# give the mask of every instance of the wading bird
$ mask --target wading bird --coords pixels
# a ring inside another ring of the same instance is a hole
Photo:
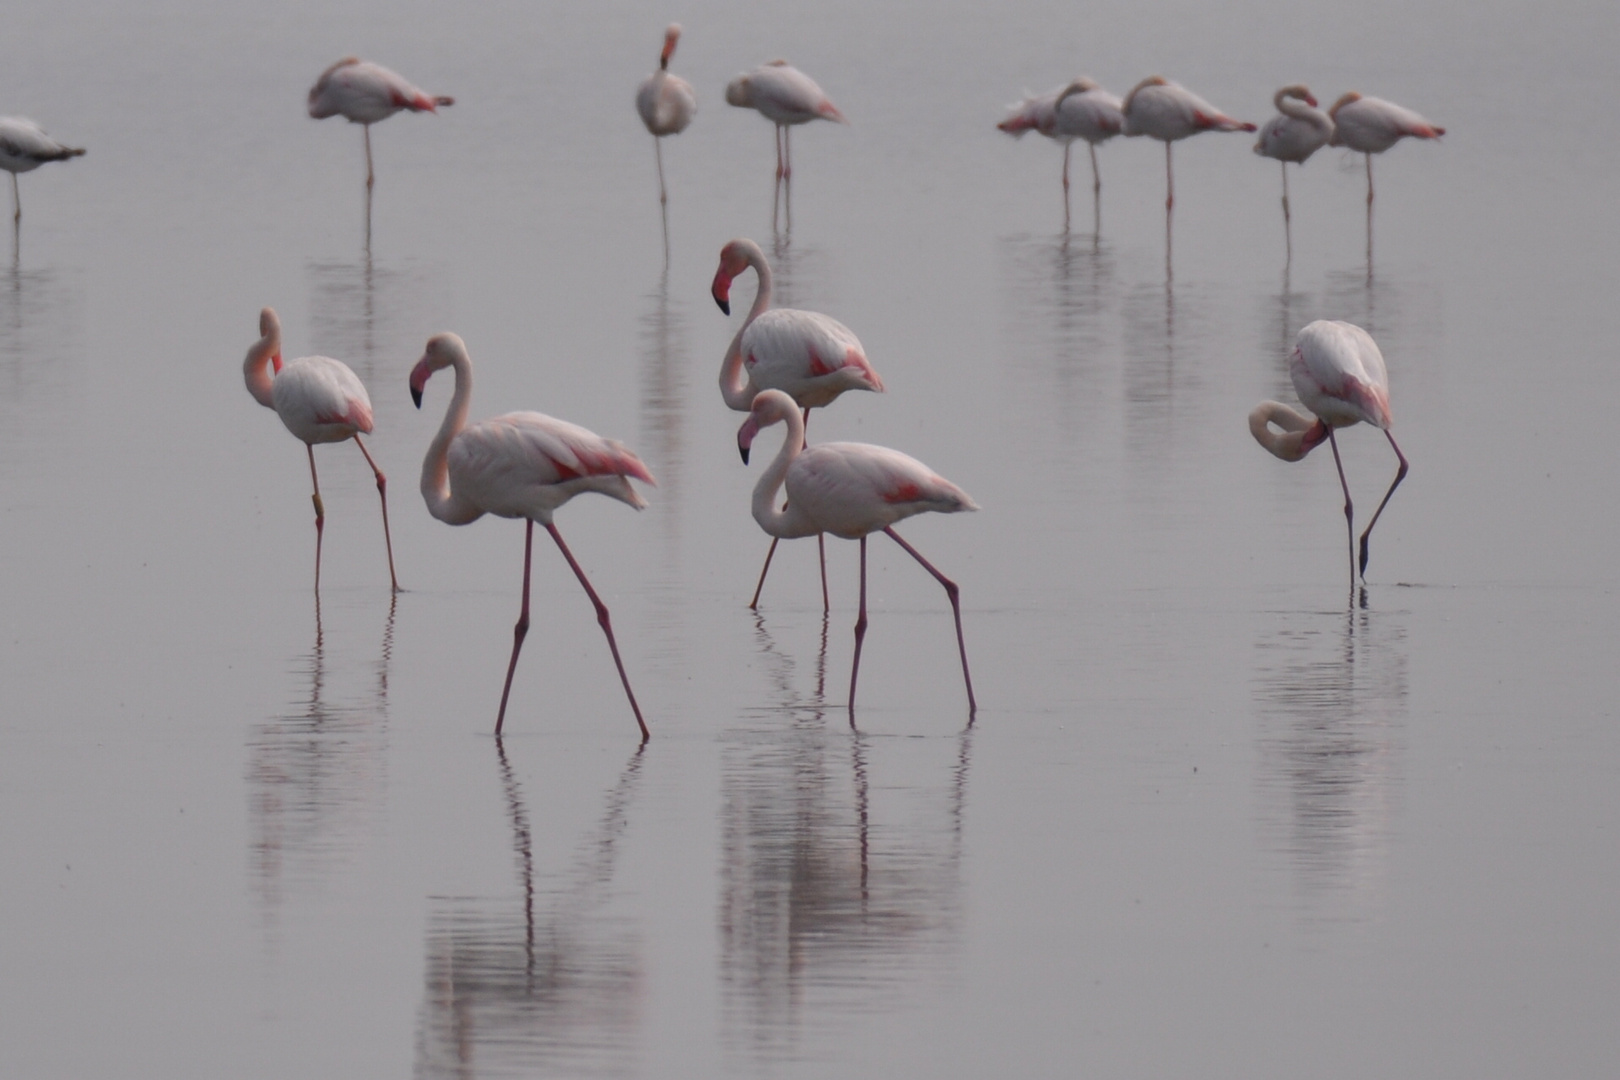
[[[413,401],[420,408],[424,386],[435,371],[454,368],[455,389],[443,422],[424,458],[420,489],[431,516],[450,525],[464,525],[487,513],[526,521],[522,604],[494,733],[499,737],[519,653],[528,629],[533,526],[537,521],[549,532],[593,604],[644,741],[650,736],[631,688],[614,638],[609,612],[551,520],[556,510],[579,493],[598,492],[641,510],[646,504],[627,478],[656,483],[651,473],[633,452],[618,441],[603,438],[579,426],[535,412],[513,412],[466,426],[472,388],[471,364],[463,339],[451,332],[432,336],[408,380]]]
[[[1251,432],[1260,445],[1283,461],[1298,462],[1325,439],[1331,444],[1344,496],[1353,583],[1358,566],[1352,502],[1333,430],[1363,421],[1382,430],[1399,460],[1398,472],[1360,538],[1359,569],[1363,579],[1368,560],[1370,533],[1395,490],[1408,473],[1408,463],[1392,435],[1387,372],[1381,351],[1364,329],[1343,321],[1317,320],[1300,330],[1290,361],[1290,375],[1302,403],[1316,416],[1314,420],[1279,402],[1266,401],[1255,407],[1248,418]]]
[[[15,209],[14,222],[20,222],[21,212],[17,174],[32,171],[44,163],[64,160],[86,154],[85,149],[65,146],[48,136],[34,121],[19,117],[0,117],[0,168],[12,173]]]
[[[1328,112],[1336,128],[1330,145],[1345,147],[1365,154],[1368,186],[1367,201],[1370,205],[1374,197],[1371,156],[1386,151],[1402,138],[1436,139],[1445,134],[1445,128],[1433,125],[1416,112],[1390,102],[1351,91],[1341,96]]]
[[[790,126],[820,118],[848,125],[847,119],[814,81],[784,60],[778,59],[734,77],[727,86],[725,96],[729,105],[756,109],[776,126],[777,179],[791,177]]]
[[[432,96],[416,87],[396,73],[380,65],[351,56],[343,58],[324,71],[308,93],[308,113],[317,120],[340,114],[351,122],[363,125],[368,189],[374,182],[369,128],[371,124],[386,119],[404,108],[414,112],[436,112],[438,107],[454,105],[454,99],[446,96]]]
[[[756,486],[752,501],[752,515],[764,531],[780,540],[827,534],[860,541],[860,596],[848,708],[853,713],[860,656],[866,628],[866,537],[879,530],[890,536],[943,586],[952,605],[971,716],[976,710],[963,637],[958,587],[893,530],[893,523],[927,511],[947,513],[979,509],[965,492],[912,457],[888,448],[868,444],[836,442],[805,448],[802,414],[792,398],[778,389],[760,392],[738,434],[738,447],[746,464],[754,438],[762,428],[784,421],[788,429],[781,449]],[[788,501],[781,510],[774,509],[778,491],[786,484]]]
[[[1123,133],[1128,136],[1145,135],[1166,143],[1167,211],[1173,207],[1173,177],[1171,155],[1172,143],[1204,131],[1256,131],[1254,124],[1233,119],[1183,87],[1160,76],[1150,76],[1132,89],[1121,104],[1124,117]]]
[[[883,383],[866,358],[862,344],[846,326],[823,314],[795,309],[771,309],[772,271],[762,249],[750,239],[735,239],[724,246],[710,291],[723,313],[730,315],[729,289],[733,280],[750,266],[755,270],[758,286],[753,305],[725,353],[719,381],[725,405],[736,411],[750,412],[760,391],[770,389],[784,391],[802,408],[801,439],[810,408],[826,406],[847,390],[884,391]],[[773,539],[750,607],[755,608],[777,543]],[[824,609],[827,605],[824,543],[820,550]]]
[[[274,410],[291,433],[306,444],[312,480],[317,544],[315,567],[315,590],[319,592],[324,513],[312,445],[353,440],[373,472],[379,492],[392,589],[399,592],[392,556],[386,497],[386,479],[358,436],[373,432],[373,411],[365,387],[345,363],[323,356],[307,356],[283,364],[281,353],[281,326],[276,312],[267,306],[260,313],[261,338],[250,347],[243,365],[247,390],[261,405]]]
[[[1331,118],[1317,107],[1317,101],[1305,85],[1291,85],[1278,90],[1274,96],[1274,103],[1280,114],[1265,124],[1253,149],[1256,154],[1278,160],[1282,169],[1282,207],[1285,220],[1285,234],[1290,228],[1290,214],[1286,165],[1291,162],[1301,165],[1318,149],[1329,142],[1334,132],[1334,124]]]
[[[1062,179],[1067,221],[1068,213],[1069,172],[1072,143],[1077,138],[1087,142],[1094,176],[1094,200],[1100,197],[1100,175],[1096,155],[1096,145],[1121,133],[1123,122],[1120,98],[1100,88],[1092,79],[1081,77],[1046,94],[1024,99],[997,126],[999,130],[1020,138],[1027,131],[1033,130],[1062,144],[1064,152]]]
[[[639,85],[636,96],[636,108],[646,128],[655,137],[655,156],[660,186],[660,203],[668,203],[661,160],[661,137],[680,133],[689,125],[696,110],[695,92],[689,82],[667,71],[681,33],[680,24],[671,24],[666,30],[659,70],[650,75]]]

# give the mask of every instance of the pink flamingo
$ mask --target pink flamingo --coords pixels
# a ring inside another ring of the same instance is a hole
[[[1146,135],[1166,143],[1167,211],[1173,207],[1173,178],[1171,158],[1172,143],[1204,131],[1256,131],[1254,124],[1233,119],[1180,85],[1158,76],[1151,76],[1134,87],[1125,98],[1122,107],[1124,122],[1123,133],[1128,136]]]
[[[1278,160],[1282,169],[1282,205],[1287,231],[1290,221],[1286,163],[1302,164],[1318,149],[1329,142],[1334,132],[1334,121],[1317,107],[1317,101],[1306,86],[1297,84],[1279,89],[1274,96],[1274,104],[1281,115],[1273,118],[1265,124],[1253,149],[1256,154]]]
[[[1336,129],[1329,145],[1346,147],[1365,154],[1368,185],[1367,202],[1371,204],[1374,196],[1371,158],[1373,154],[1384,152],[1402,138],[1437,139],[1445,134],[1445,128],[1433,125],[1416,112],[1390,102],[1351,91],[1342,95],[1328,111]]]
[[[260,315],[260,339],[251,346],[244,361],[244,375],[248,392],[263,406],[274,409],[288,430],[306,445],[312,478],[317,542],[314,588],[319,591],[324,512],[313,455],[313,444],[353,440],[374,473],[381,504],[392,589],[399,592],[392,556],[386,496],[386,479],[358,436],[373,432],[373,410],[363,384],[345,363],[323,356],[308,356],[283,364],[281,353],[281,326],[275,309],[265,306]]]
[[[964,491],[906,454],[876,445],[836,442],[805,448],[803,420],[799,407],[789,395],[778,389],[760,392],[738,434],[738,447],[746,464],[754,438],[762,428],[784,421],[788,430],[780,451],[755,488],[751,513],[764,531],[778,539],[830,534],[860,541],[860,600],[848,705],[852,718],[861,650],[866,628],[866,535],[880,530],[890,536],[943,586],[952,605],[971,716],[976,710],[961,623],[958,587],[893,530],[893,523],[926,511],[949,513],[979,509]],[[788,500],[781,510],[774,509],[777,492],[786,484]]]
[[[727,86],[725,93],[727,103],[733,106],[755,109],[776,125],[777,179],[791,177],[790,126],[820,118],[848,125],[847,119],[813,80],[784,60],[777,59],[734,77]]]
[[[367,167],[367,187],[373,186],[374,180],[369,130],[371,124],[387,118],[402,110],[436,113],[437,107],[454,105],[454,99],[446,96],[430,96],[396,73],[380,65],[350,56],[339,60],[323,72],[308,94],[308,115],[317,120],[340,114],[350,121],[363,125]]]
[[[1400,463],[1395,477],[1360,539],[1359,569],[1364,580],[1370,533],[1393,493],[1408,473],[1408,462],[1391,433],[1388,380],[1384,360],[1378,346],[1364,329],[1344,321],[1317,320],[1305,326],[1299,333],[1290,361],[1290,375],[1302,403],[1318,418],[1314,421],[1283,403],[1266,400],[1252,410],[1249,417],[1250,431],[1261,446],[1283,461],[1298,462],[1325,439],[1331,444],[1345,497],[1344,511],[1349,535],[1352,583],[1358,570],[1351,499],[1333,429],[1364,422],[1383,430]]]
[[[828,405],[846,390],[884,391],[883,383],[867,359],[860,341],[847,327],[826,315],[797,309],[771,309],[772,271],[762,250],[754,241],[739,237],[724,246],[710,292],[723,313],[730,315],[729,291],[733,280],[750,266],[755,270],[758,286],[753,305],[726,352],[719,381],[724,403],[735,411],[750,412],[760,391],[773,388],[789,394],[803,410],[803,427],[807,425],[809,409]],[[750,608],[755,608],[777,544],[773,538]],[[819,540],[824,608],[828,608],[824,542]]]
[[[1025,98],[997,125],[998,129],[1018,138],[1030,129],[1061,143],[1064,149],[1062,181],[1066,210],[1068,203],[1070,155],[1073,141],[1078,138],[1088,143],[1094,179],[1094,199],[1100,195],[1100,175],[1095,150],[1098,144],[1121,133],[1123,122],[1120,99],[1102,88],[1091,78],[1081,77],[1044,95]]]
[[[655,483],[653,476],[635,454],[618,441],[603,438],[579,426],[535,412],[510,412],[466,427],[472,385],[471,364],[464,342],[454,333],[440,333],[431,338],[408,380],[413,400],[420,409],[424,386],[433,373],[449,366],[455,370],[455,388],[447,413],[424,458],[420,489],[431,516],[450,525],[465,525],[487,513],[526,521],[522,604],[494,733],[500,736],[516,663],[528,627],[533,526],[537,521],[549,532],[593,603],[644,742],[650,737],[619,654],[607,609],[551,520],[556,509],[584,491],[605,494],[640,510],[647,504],[626,478]]]
[[[31,171],[45,163],[70,159],[87,153],[84,149],[65,146],[49,136],[34,121],[20,117],[0,117],[0,168],[12,174],[15,208],[14,221],[20,223],[21,216],[18,174]]]
[[[668,203],[661,160],[661,137],[683,132],[691,121],[696,110],[695,93],[691,84],[667,70],[682,29],[679,24],[671,24],[666,30],[659,70],[651,74],[639,85],[636,96],[636,108],[646,128],[655,138],[655,156],[660,184],[661,203]]]

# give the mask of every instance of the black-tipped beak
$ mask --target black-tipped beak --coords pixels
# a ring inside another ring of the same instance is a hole
[[[739,445],[739,450],[742,461],[746,466],[749,462],[750,450],[749,446]]]
[[[729,299],[719,297],[715,297],[716,302],[723,314],[729,316],[730,312],[730,308]]]
[[[419,388],[412,387],[410,391],[412,399],[416,408],[420,409],[422,400],[422,392]]]

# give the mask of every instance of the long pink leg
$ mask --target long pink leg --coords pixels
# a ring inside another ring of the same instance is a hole
[[[374,473],[381,501],[383,522],[385,531],[385,544],[387,551],[392,589],[396,593],[401,590],[397,582],[392,554],[386,495],[386,477],[377,465],[356,433],[354,440]]]
[[[306,444],[311,472],[313,487],[312,499],[315,512],[315,523],[317,531],[317,547],[315,565],[315,590],[318,596],[320,580],[321,556],[324,522],[324,506],[319,489],[312,444]]]
[[[848,708],[852,726],[854,721],[853,713],[861,652],[868,621],[866,610],[866,536],[860,537],[860,593],[858,618],[854,629],[855,641]]]
[[[965,647],[959,601],[959,588],[955,582],[945,576],[890,527],[885,527],[884,531],[915,559],[943,586],[952,605],[966,689],[970,707],[970,717],[976,713],[976,700],[973,692]]]
[[[779,542],[779,538],[773,538],[752,599],[749,606],[750,610],[757,610],[757,606],[768,570]],[[824,606],[824,613],[830,611],[830,603],[825,558],[825,538],[823,534],[817,535]],[[800,447],[807,446],[807,436],[809,408],[805,408],[803,412],[804,428],[806,436]]]
[[[1070,223],[1070,183],[1069,174],[1072,143],[1065,142],[1064,147],[1064,156],[1062,178],[1062,186],[1064,198],[1065,218],[1065,227]]]
[[[784,165],[782,175],[784,179],[791,179],[791,128],[785,126],[782,128],[783,134],[783,151]]]
[[[1353,526],[1353,508],[1350,494],[1332,427],[1328,426],[1328,431],[1330,444],[1333,450],[1336,466],[1345,498],[1344,512],[1347,524],[1347,532],[1351,565],[1351,580],[1353,585],[1356,574],[1356,547]]]
[[[1369,205],[1374,201],[1374,195],[1373,176],[1371,160],[1371,153],[1365,154],[1368,185],[1367,201]]]
[[[596,592],[554,525],[548,522],[545,526],[587,593],[596,610],[598,621],[607,638],[611,652],[636,719],[644,744],[651,736],[645,724],[625,671],[611,626],[609,611]]]
[[[1166,205],[1168,211],[1172,209],[1174,200],[1173,191],[1173,174],[1171,161],[1172,143],[1166,141],[1167,196]]]
[[[496,739],[500,738],[511,685],[520,650],[530,624],[529,611],[532,553],[532,520],[526,520],[524,571],[520,615],[514,629],[514,642],[502,694],[495,731]]]
[[[1360,539],[1360,571],[1364,581],[1369,552],[1368,541],[1372,529],[1395,490],[1408,473],[1409,465],[1390,432],[1386,430],[1385,434],[1398,457],[1399,463],[1397,474]]]
[[[367,170],[367,186],[369,190],[374,184],[374,178],[371,147],[369,135],[369,124],[363,125]]]
[[[784,159],[782,143],[782,139],[784,128],[780,125],[776,125],[775,132],[777,162],[776,171],[776,177],[779,181],[784,175]]]

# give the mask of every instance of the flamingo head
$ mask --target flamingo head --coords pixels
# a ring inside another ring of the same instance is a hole
[[[1281,88],[1279,94],[1297,99],[1314,108],[1318,107],[1318,102],[1307,86],[1303,84],[1297,84]]]
[[[682,30],[680,23],[673,23],[666,29],[664,45],[660,57],[660,70],[667,70],[669,62],[674,52]]]
[[[1361,99],[1362,95],[1358,92],[1354,91],[1350,91],[1343,94],[1328,111],[1330,117],[1336,119],[1336,115],[1339,109]]]
[[[748,417],[739,429],[737,439],[740,454],[745,466],[749,461],[751,445],[760,430],[785,419],[789,412],[799,414],[799,407],[790,396],[781,390],[771,389],[762,391],[755,397]]]
[[[744,73],[733,78],[727,85],[725,92],[725,99],[729,105],[740,107],[752,107],[752,90],[750,74]]]
[[[996,125],[997,129],[1018,138],[1030,130],[1036,130],[1039,126],[1039,117],[1035,98],[1026,98],[1021,102],[1009,107],[1010,111],[1006,117]]]
[[[433,336],[427,343],[424,353],[412,370],[409,379],[410,392],[415,406],[420,409],[425,384],[434,372],[453,365],[459,360],[465,363],[467,354],[464,342],[454,333],[445,332]]]
[[[720,262],[711,287],[711,295],[724,314],[730,315],[729,291],[732,281],[750,265],[750,259],[746,240],[733,240],[724,246],[720,254]]]

